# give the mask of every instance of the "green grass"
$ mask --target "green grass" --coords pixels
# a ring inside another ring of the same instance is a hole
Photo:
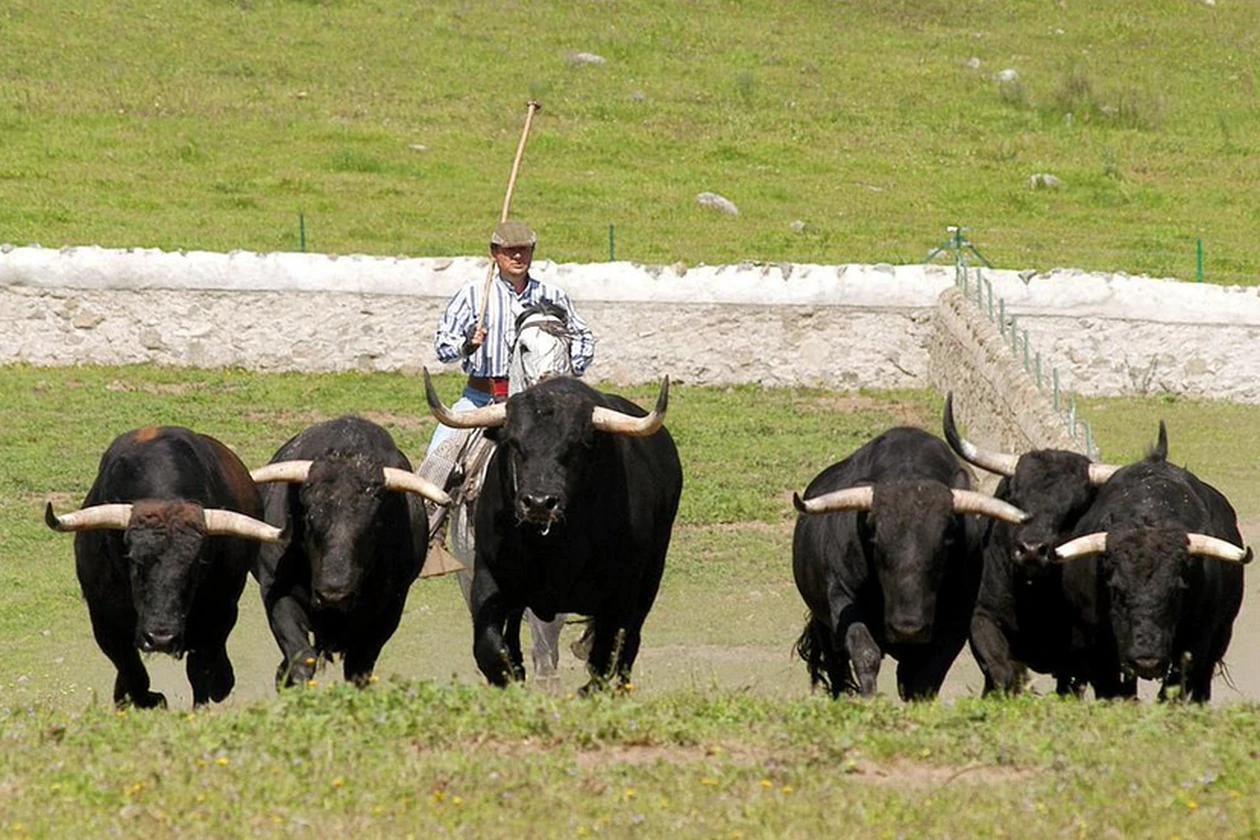
[[[0,824],[11,837],[138,833],[202,837],[463,835],[467,836],[804,837],[840,831],[847,836],[1249,836],[1260,830],[1259,773],[1255,749],[1260,723],[1254,706],[1221,711],[1032,699],[900,706],[887,702],[834,702],[817,698],[786,704],[722,693],[683,692],[663,698],[551,698],[524,690],[494,691],[421,682],[294,693],[245,713],[118,714],[98,709],[74,717],[12,709],[0,715]]]
[[[941,402],[931,393],[840,393],[809,389],[679,388],[672,394],[669,425],[678,442],[688,482],[660,596],[648,621],[630,695],[579,700],[571,695],[586,677],[566,653],[558,683],[489,690],[473,665],[467,614],[453,578],[420,581],[412,588],[402,625],[379,662],[380,682],[362,693],[344,686],[334,670],[320,675],[318,688],[275,696],[271,682],[278,656],[251,583],[229,647],[239,682],[227,704],[191,713],[181,664],[155,657],[147,662],[172,704],[168,711],[115,713],[108,701],[114,672],[94,644],[74,576],[70,541],[42,525],[42,502],[77,507],[108,441],[129,428],[155,422],[184,423],[230,442],[249,464],[262,463],[294,431],[322,419],[357,410],[384,423],[412,456],[420,454],[432,428],[416,378],[383,374],[297,375],[149,367],[52,369],[9,366],[0,375],[0,684],[0,837],[43,837],[144,832],[199,837],[362,835],[800,837],[836,832],[865,836],[1248,836],[1260,830],[1257,686],[1245,651],[1254,651],[1254,622],[1235,634],[1237,691],[1219,691],[1225,704],[1206,709],[1063,701],[1041,696],[1007,702],[975,700],[980,683],[960,660],[940,702],[909,707],[890,700],[892,663],[885,663],[880,700],[834,702],[810,694],[804,666],[789,653],[804,612],[790,574],[791,493],[875,432],[902,422],[938,430]],[[1239,441],[1260,437],[1260,408],[1158,399],[1090,401],[1085,405],[1105,454],[1115,461],[1138,457],[1153,440],[1159,417],[1169,424],[1172,457],[1230,493],[1253,533],[1260,513],[1260,464],[1238,458]],[[437,387],[450,400],[460,382],[444,376]],[[643,404],[653,396],[647,387],[629,392]]]
[[[1195,239],[1203,238],[1208,281],[1255,284],[1260,255],[1253,235],[1259,213],[1242,186],[1257,181],[1259,5],[1234,2],[1212,7],[1184,0],[1050,4],[1026,0],[961,4],[926,0],[778,3],[771,0],[610,0],[538,3],[248,0],[176,4],[145,0],[116,4],[13,0],[0,11],[0,238],[9,242],[202,249],[296,250],[302,213],[311,251],[444,256],[482,252],[502,202],[529,97],[541,100],[512,207],[541,231],[543,256],[562,261],[606,260],[612,224],[619,258],[649,263],[766,261],[914,263],[944,240],[948,224],[961,223],[988,259],[1005,268],[1072,267],[1195,278]],[[729,197],[742,211],[731,218],[696,206],[695,195],[708,189]],[[1032,191],[1028,178],[1039,171],[1058,175],[1066,189]],[[604,66],[577,65],[570,57],[584,50],[607,58]],[[1004,84],[996,76],[1009,67],[1020,77]]]

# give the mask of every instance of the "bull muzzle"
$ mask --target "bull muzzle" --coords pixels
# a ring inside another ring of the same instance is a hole
[[[138,647],[143,653],[162,653],[177,657],[183,654],[183,644],[182,633],[177,630],[166,628],[146,628],[141,630],[139,634]]]
[[[922,644],[931,640],[933,628],[931,622],[920,618],[904,617],[890,617],[885,623],[885,634],[890,642],[898,644]]]
[[[1013,552],[1015,561],[1021,566],[1030,570],[1046,568],[1053,562],[1054,556],[1051,545],[1047,541],[1035,539],[1021,539],[1015,541]]]
[[[347,612],[353,607],[356,599],[354,592],[348,590],[334,589],[332,590],[316,590],[313,594],[313,606],[318,609],[339,612]]]
[[[1168,668],[1168,662],[1163,658],[1156,656],[1140,656],[1128,660],[1126,669],[1140,678],[1153,680],[1164,677]]]
[[[564,516],[564,502],[559,494],[547,492],[520,492],[516,500],[516,511],[518,520],[539,526],[547,530]]]

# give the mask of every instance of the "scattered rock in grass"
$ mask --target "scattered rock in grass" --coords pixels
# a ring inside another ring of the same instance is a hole
[[[700,192],[696,198],[697,202],[700,206],[716,210],[729,215],[738,215],[739,211],[736,205],[728,199],[716,193],[710,192]]]
[[[579,52],[570,56],[570,63],[576,66],[601,66],[607,63],[606,59],[599,55],[585,52]]]
[[[999,72],[997,78],[999,82],[1006,83],[1012,83],[1018,81],[1020,77],[1017,71],[1011,68],[1007,68]]]
[[[966,66],[974,70],[980,69],[981,65],[981,60],[977,57],[973,56],[966,61]]]
[[[802,220],[796,220],[789,224],[790,229],[797,233],[802,233],[806,231],[808,227],[807,223]]]
[[[1045,173],[1035,173],[1030,178],[1030,189],[1058,189],[1064,186],[1063,182],[1057,177],[1051,174]]]

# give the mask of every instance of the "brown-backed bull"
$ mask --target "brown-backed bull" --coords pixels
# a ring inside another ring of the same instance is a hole
[[[795,503],[799,514],[793,540],[793,567],[797,587],[809,610],[808,622],[795,648],[808,665],[812,684],[826,686],[834,697],[845,691],[873,695],[882,658],[886,653],[896,659],[898,692],[905,700],[934,697],[966,639],[980,575],[981,520],[975,514],[1018,522],[1027,517],[1020,509],[970,489],[970,475],[943,441],[917,428],[899,427],[885,432],[815,478]]]
[[[985,529],[982,576],[970,630],[971,649],[985,678],[984,692],[1016,692],[1022,688],[1027,670],[1064,676],[1068,652],[1069,612],[1061,587],[1061,568],[1054,561],[1054,547],[1070,535],[1077,522],[1093,502],[1099,488],[1119,467],[1095,463],[1079,453],[1056,449],[1042,449],[1016,454],[982,449],[960,435],[953,417],[952,393],[946,399],[943,421],[945,439],[956,453],[973,465],[1003,476],[993,495],[1029,513],[1029,519],[1021,524],[992,519]],[[1066,694],[1077,689],[1066,678],[1057,680],[1057,691]]]
[[[283,656],[277,672],[277,687],[304,683],[313,677],[319,660],[342,654],[344,679],[366,686],[382,648],[398,628],[409,588],[421,571],[427,546],[428,520],[423,498],[443,505],[450,502],[445,492],[417,475],[386,429],[359,417],[343,417],[307,428],[280,447],[269,464],[252,472],[255,481],[261,484],[266,521],[289,527],[292,539],[286,547],[267,547],[259,554],[256,572],[270,626]]]
[[[474,654],[481,672],[496,686],[524,676],[519,638],[520,617],[526,606],[545,621],[564,611],[592,617],[593,640],[587,663],[593,689],[615,679],[627,683],[640,646],[642,625],[657,594],[682,487],[682,469],[673,440],[663,425],[669,382],[664,379],[654,411],[648,413],[624,398],[595,390],[573,378],[561,376],[544,380],[498,404],[455,415],[442,405],[425,373],[429,407],[441,422],[452,427],[483,428],[497,443],[475,511],[476,559],[470,600],[474,621]]]
[[[1212,678],[1227,650],[1244,592],[1243,565],[1252,559],[1252,550],[1244,547],[1235,510],[1221,493],[1189,471],[1168,463],[1163,452],[1155,451],[1141,462],[1119,469],[1099,491],[1096,501],[1077,523],[1074,538],[1055,550],[1063,565],[1064,590],[1073,610],[1073,659],[1081,664],[1080,678],[1090,681],[1099,697],[1130,693],[1122,684],[1139,678],[1161,680],[1160,697],[1177,688],[1180,697],[1204,703],[1210,699]]]
[[[261,521],[262,507],[257,490],[241,460],[219,441],[180,427],[147,427],[118,436],[103,455],[96,478],[80,510],[57,516],[49,503],[45,522],[56,531],[75,532],[76,569],[98,644],[117,669],[113,700],[118,706],[166,706],[164,695],[150,691],[150,678],[139,653],[161,652],[180,657],[187,653],[186,670],[196,705],[225,699],[236,681],[225,643],[237,619],[239,598],[260,543],[284,542],[283,532]]]

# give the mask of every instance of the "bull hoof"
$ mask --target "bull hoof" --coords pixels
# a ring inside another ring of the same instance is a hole
[[[167,701],[164,695],[158,692],[152,692],[150,691],[136,697],[127,697],[117,704],[118,709],[124,709],[131,707],[142,709],[160,708],[167,709]]]
[[[315,677],[317,659],[313,655],[291,662],[282,660],[277,669],[275,681],[277,690],[295,687],[304,687]]]

